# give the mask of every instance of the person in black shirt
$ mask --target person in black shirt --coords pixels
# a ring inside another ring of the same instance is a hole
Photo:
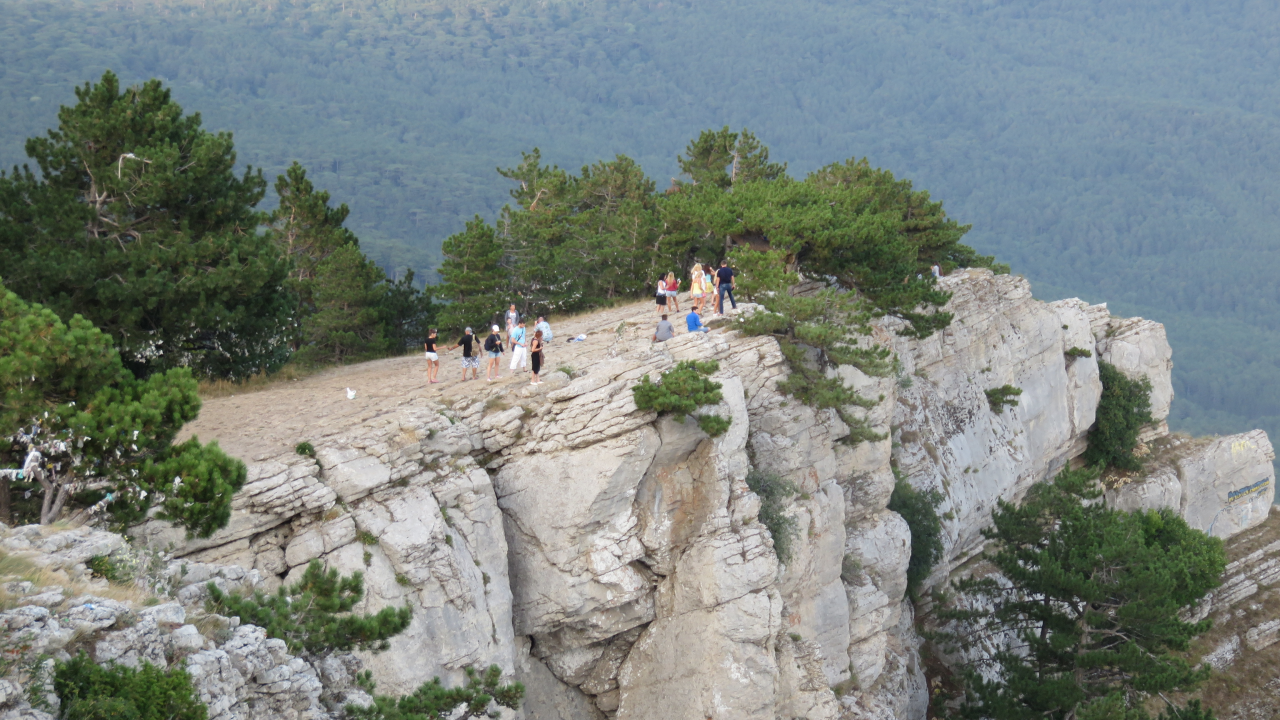
[[[735,310],[736,308],[736,300],[733,295],[734,279],[734,271],[728,267],[727,260],[722,260],[720,268],[716,271],[718,299],[717,310],[718,314],[723,314],[723,305],[726,294]]]
[[[461,347],[463,348],[462,367],[462,382],[467,381],[467,370],[471,368],[472,374],[472,379],[478,379],[478,358],[473,356],[473,345],[476,340],[471,327],[467,327],[464,334],[455,345],[448,349],[452,350]]]
[[[424,344],[425,350],[425,356],[427,360],[427,375],[428,383],[438,383],[439,360],[436,346],[437,344],[437,329],[430,329],[429,334]]]

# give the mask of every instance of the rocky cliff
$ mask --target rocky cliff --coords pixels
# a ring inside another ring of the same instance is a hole
[[[852,446],[841,441],[850,431],[833,411],[815,411],[776,390],[788,371],[775,340],[743,336],[726,326],[653,344],[651,305],[629,306],[566,321],[556,337],[586,336],[585,342],[551,344],[544,384],[531,386],[524,376],[495,383],[454,381],[456,358],[445,356],[444,384],[428,386],[415,357],[371,363],[250,394],[210,401],[188,432],[220,443],[250,466],[250,481],[237,497],[231,524],[208,540],[192,542],[158,521],[139,529],[138,540],[183,560],[257,572],[266,586],[293,579],[312,558],[367,577],[366,610],[410,603],[414,622],[383,654],[359,657],[386,692],[406,692],[435,675],[457,683],[465,666],[497,664],[528,687],[523,718],[922,718],[928,702],[911,604],[904,600],[911,531],[887,506],[896,469],[914,485],[943,492],[947,555],[929,580],[937,584],[982,549],[981,531],[997,499],[1013,499],[1081,454],[1100,398],[1099,358],[1152,382],[1155,423],[1146,433],[1147,475],[1109,478],[1111,501],[1122,507],[1174,506],[1196,526],[1223,538],[1262,523],[1274,497],[1273,451],[1263,432],[1209,440],[1170,437],[1164,423],[1172,397],[1170,349],[1158,322],[1111,317],[1105,308],[1077,301],[1039,302],[1021,278],[974,269],[942,279],[956,320],[925,341],[900,338],[893,320],[879,323],[872,340],[894,350],[902,371],[875,379],[847,366],[834,370],[879,403],[864,415],[884,439]],[[724,436],[709,438],[695,425],[636,409],[631,389],[644,375],[655,376],[684,359],[718,359],[724,402],[716,412],[733,420]],[[752,471],[781,477],[799,488],[787,509],[799,528],[789,558],[780,562],[746,479]],[[1017,406],[994,412],[984,391],[1007,384],[1023,390]],[[304,440],[317,449],[313,458],[294,450]],[[322,717],[320,702],[296,717]],[[217,717],[268,717],[242,711]]]

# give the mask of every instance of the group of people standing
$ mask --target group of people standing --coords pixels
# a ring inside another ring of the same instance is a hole
[[[487,359],[486,378],[489,383],[501,379],[500,361],[508,349],[511,353],[510,370],[513,375],[519,371],[527,371],[527,365],[531,365],[532,375],[530,385],[542,384],[539,375],[544,362],[545,346],[552,340],[552,330],[544,317],[538,317],[531,333],[526,329],[526,323],[513,303],[504,315],[506,334],[505,339],[498,324],[491,325],[490,334],[484,339],[482,347]],[[455,345],[437,350],[438,334],[436,329],[431,329],[425,343],[428,383],[438,383],[439,363],[439,350],[450,351],[462,347],[462,382],[478,378],[480,356],[476,347],[477,339],[471,327],[467,327]],[[471,379],[466,376],[471,370]]]
[[[733,294],[735,270],[728,266],[727,260],[722,260],[719,269],[712,272],[709,266],[705,268],[700,262],[692,267],[690,281],[690,299],[693,304],[692,311],[701,315],[705,314],[708,295],[713,297],[715,313],[723,315],[723,307],[726,296],[734,309],[736,309],[736,300]],[[670,271],[665,277],[659,278],[655,298],[658,315],[667,312],[680,312],[678,299],[679,282],[674,273]]]
[[[714,297],[714,309],[717,314],[723,314],[723,306],[727,296],[732,308],[736,309],[736,300],[733,294],[735,272],[726,261],[721,261],[719,269],[712,273],[706,272],[701,264],[695,264],[691,272],[690,297],[693,306],[685,317],[688,332],[707,332],[708,328],[702,324],[701,315],[706,312],[706,305],[709,294]],[[674,329],[668,318],[667,312],[674,303],[674,311],[679,312],[678,294],[679,285],[673,272],[659,279],[656,297],[656,306],[661,318],[657,325],[653,338],[654,342],[663,342],[674,337]]]
[[[510,351],[510,372],[526,371],[531,364],[531,385],[541,384],[540,373],[545,361],[545,348],[552,339],[550,324],[540,316],[530,332],[516,305],[512,304],[504,315],[505,339],[501,324],[491,324],[490,332],[481,345],[487,361],[485,379],[489,382],[501,379],[501,360]],[[690,277],[690,298],[693,306],[685,319],[689,332],[708,332],[701,320],[701,315],[707,312],[707,301],[711,296],[715,313],[722,314],[726,297],[735,310],[737,305],[733,294],[735,271],[724,260],[714,272],[700,264],[694,264]],[[431,329],[424,345],[427,362],[427,378],[429,383],[439,383],[439,352],[462,348],[462,382],[478,378],[481,349],[476,347],[478,340],[471,327],[467,327],[454,346],[445,349],[439,346],[437,329]],[[664,311],[674,307],[674,312],[679,312],[679,281],[674,273],[659,278],[656,294],[656,305],[661,318],[653,340],[661,342],[673,338],[674,330]]]

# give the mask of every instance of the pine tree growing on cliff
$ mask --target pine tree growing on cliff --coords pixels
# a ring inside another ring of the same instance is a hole
[[[20,520],[51,523],[82,493],[90,504],[98,500],[122,525],[137,521],[158,504],[161,518],[171,520],[204,538],[229,521],[231,497],[247,479],[245,465],[222,452],[215,443],[203,445],[193,438],[176,445],[172,442],[184,424],[196,418],[200,405],[196,382],[187,368],[174,368],[139,381],[125,368],[109,336],[76,314],[66,324],[48,308],[27,304],[0,285],[0,435],[0,465],[14,469],[0,474],[0,512],[3,522],[11,523],[11,502],[34,494],[40,507],[24,508]]]
[[[1193,529],[1173,511],[1122,512],[1095,501],[1101,496],[1092,471],[1064,471],[1052,481],[1034,486],[1020,507],[1001,501],[986,536],[997,548],[988,558],[1001,575],[963,580],[954,586],[964,603],[938,615],[957,622],[959,629],[944,638],[955,647],[1002,646],[991,658],[965,669],[966,693],[959,717],[1001,720],[1140,720],[1147,717],[1143,704],[1149,696],[1192,688],[1209,674],[1208,666],[1196,668],[1180,655],[1194,637],[1208,629],[1210,621],[1186,622],[1179,616],[1219,584],[1226,560],[1221,541]],[[1203,717],[1203,711],[1197,706],[1176,709],[1178,717]]]
[[[466,684],[446,689],[438,676],[421,685],[413,694],[400,697],[375,695],[373,704],[367,707],[347,706],[346,711],[350,720],[464,720],[501,716],[488,708],[492,704],[516,710],[525,695],[525,687],[519,682],[503,684],[501,680],[502,671],[498,665],[492,665],[482,673],[469,666],[464,668],[467,679]],[[375,686],[367,673],[358,678],[366,690],[372,694]]]
[[[238,616],[242,622],[264,628],[270,637],[284,640],[291,652],[304,652],[318,656],[355,649],[374,652],[386,650],[389,646],[388,640],[408,627],[412,616],[409,607],[385,608],[372,615],[350,613],[364,596],[363,575],[359,571],[342,578],[336,569],[325,569],[319,560],[312,560],[299,581],[287,587],[280,587],[274,596],[258,592],[247,598],[223,592],[212,583],[207,584],[210,610],[226,616]]]

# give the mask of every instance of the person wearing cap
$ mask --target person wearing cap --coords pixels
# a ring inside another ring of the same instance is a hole
[[[484,348],[487,354],[488,359],[487,370],[487,381],[491,382],[495,380],[501,379],[499,362],[504,350],[504,344],[500,334],[500,327],[494,324],[491,328],[491,333],[486,339],[484,343]]]
[[[466,327],[464,334],[455,345],[448,349],[451,350],[461,347],[463,348],[462,367],[462,382],[467,381],[467,370],[471,368],[473,379],[478,379],[478,358],[473,356],[473,345],[476,340],[471,327]]]

